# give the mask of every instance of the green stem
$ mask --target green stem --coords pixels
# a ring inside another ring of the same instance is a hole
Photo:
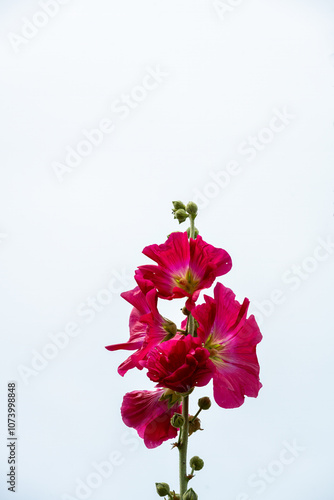
[[[189,425],[189,395],[182,397],[182,414],[184,419],[184,423],[180,432],[180,437],[178,449],[179,449],[179,469],[180,491],[180,499],[183,500],[183,496],[187,489],[188,480],[187,475],[187,449],[188,445]],[[187,329],[187,333],[193,336],[194,334],[195,325],[193,316],[191,314],[188,316]],[[191,216],[189,216],[190,222],[190,238],[195,239],[195,231],[194,218]]]
[[[195,226],[194,219],[190,214],[189,218],[190,222],[190,238],[194,239],[195,237]]]
[[[194,336],[195,327],[194,318],[191,314],[188,317],[188,321],[187,326],[188,334]],[[190,214],[189,218],[190,220],[190,238],[194,239],[195,237],[195,233],[194,216],[193,218]]]
[[[201,407],[193,417],[192,416],[191,422],[194,421],[202,410]]]
[[[183,496],[187,489],[187,485],[188,481],[187,477],[187,448],[188,444],[189,422],[189,396],[185,396],[182,400],[182,414],[184,419],[184,423],[181,430],[181,438],[179,448],[179,469],[180,491],[180,499],[182,500]]]

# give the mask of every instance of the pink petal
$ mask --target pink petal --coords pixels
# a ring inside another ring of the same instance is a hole
[[[217,404],[224,408],[231,408],[240,406],[244,400],[244,396],[257,397],[261,384],[259,380],[259,366],[256,353],[256,346],[262,337],[254,316],[247,317],[247,311],[249,304],[249,300],[245,299],[242,305],[235,300],[235,294],[229,289],[218,283],[214,291],[214,299],[205,296],[206,303],[195,308],[192,313],[199,324],[198,334],[202,341],[210,352],[210,357],[215,365],[215,372],[213,376],[214,396]]]
[[[176,437],[178,430],[170,425],[170,420],[174,413],[180,411],[180,406],[177,402],[173,407],[169,408],[167,400],[159,401],[165,389],[156,389],[153,391],[135,391],[128,393],[124,396],[121,411],[122,419],[127,426],[135,428],[147,447],[152,448],[156,447],[166,440]]]

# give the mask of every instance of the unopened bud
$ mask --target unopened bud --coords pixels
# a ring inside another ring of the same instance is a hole
[[[198,471],[202,469],[204,466],[204,462],[200,457],[196,456],[195,456],[190,459],[190,467],[194,470]]]
[[[179,209],[181,209],[185,210],[186,208],[184,204],[180,201],[173,201],[172,204],[173,204],[174,210],[172,211],[175,211]]]
[[[174,212],[174,219],[177,219],[179,222],[180,223],[184,222],[187,218],[188,216],[187,212],[183,209],[179,209]]]
[[[156,483],[156,488],[157,492],[160,497],[168,495],[170,491],[170,488],[168,484],[166,483]]]
[[[190,488],[185,492],[183,496],[183,500],[198,500],[198,496],[192,488]]]
[[[211,401],[209,397],[203,397],[198,400],[198,405],[201,410],[208,410],[211,406]]]
[[[190,311],[184,306],[182,309],[182,313],[187,316],[191,315],[190,314]]]
[[[169,334],[171,335],[170,339],[171,338],[176,335],[177,331],[177,326],[171,321],[167,320],[163,325],[164,330]]]
[[[198,210],[198,206],[193,202],[189,202],[186,207],[186,210],[189,214],[193,216],[193,218],[196,217]]]
[[[183,426],[184,422],[184,418],[181,414],[175,413],[171,419],[171,425],[176,428],[180,428]]]

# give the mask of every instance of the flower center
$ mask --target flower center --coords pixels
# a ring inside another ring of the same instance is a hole
[[[190,294],[193,294],[194,292],[197,288],[199,281],[199,280],[195,278],[191,271],[188,269],[185,275],[186,276],[178,276],[174,277],[174,279],[178,287],[181,288]]]
[[[215,365],[220,366],[224,365],[224,360],[222,359],[222,355],[224,350],[225,344],[218,343],[216,342],[214,337],[214,333],[211,333],[207,339],[205,343],[204,347],[209,350],[210,354],[210,358],[213,362]]]

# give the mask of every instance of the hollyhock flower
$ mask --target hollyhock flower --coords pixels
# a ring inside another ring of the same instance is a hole
[[[146,296],[138,286],[131,290],[123,293],[120,295],[134,307],[131,312],[129,321],[130,337],[127,342],[106,346],[106,349],[110,351],[114,351],[122,349],[127,350],[140,350],[143,345],[148,328],[147,324],[143,323],[140,318],[145,314],[149,313],[150,309],[147,303]],[[137,366],[137,356],[131,355],[118,367],[118,373],[123,376],[128,370]]]
[[[141,391],[135,391],[125,394],[121,408],[121,413],[124,423],[128,426],[136,429],[140,437],[144,439],[144,442],[147,448],[154,448],[160,445],[165,441],[176,437],[178,430],[171,425],[170,421],[173,415],[181,412],[180,397],[171,391],[161,388],[150,391],[145,390]]]
[[[157,382],[159,386],[166,387],[180,393],[187,392],[195,386],[203,386],[207,384],[212,377],[215,370],[214,364],[209,360],[210,352],[201,345],[201,339],[188,335],[184,337],[172,339],[165,342],[154,348],[148,357],[146,364],[148,371],[147,375],[152,381]]]
[[[210,353],[210,359],[215,367],[213,378],[214,397],[218,405],[224,408],[230,408],[239,407],[244,401],[244,396],[256,397],[262,385],[259,380],[259,366],[256,353],[256,346],[262,338],[260,331],[253,315],[247,319],[247,312],[250,301],[246,298],[241,306],[235,299],[235,294],[229,289],[218,283],[214,289],[214,298],[205,296],[206,303],[198,306],[191,312],[200,325],[196,332]]]
[[[127,292],[121,294],[122,297],[134,306],[130,315],[129,325],[130,333],[130,337],[127,342],[106,346],[106,350],[113,351],[122,349],[127,350],[135,350],[136,352],[130,355],[118,368],[118,373],[123,376],[130,369],[135,368],[142,369],[147,355],[153,347],[160,343],[163,339],[176,332],[176,327],[173,323],[161,316],[157,309],[157,292],[150,284],[141,282],[141,288],[137,287]]]
[[[165,243],[160,245],[154,244],[144,248],[143,253],[154,261],[159,265],[146,265],[140,266],[136,272],[136,280],[146,279],[153,283],[157,290],[160,297],[170,300],[174,298],[188,297],[186,307],[190,310],[193,308],[201,290],[210,287],[217,277],[225,274],[231,269],[232,263],[229,254],[223,249],[216,248],[202,240],[201,236],[197,236],[197,238],[188,240],[187,232],[176,232],[171,234]]]

